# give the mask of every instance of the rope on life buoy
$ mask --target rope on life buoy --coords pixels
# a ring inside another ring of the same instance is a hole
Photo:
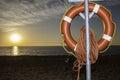
[[[73,70],[79,71],[78,72],[78,75],[77,80],[79,80],[80,68],[81,70],[82,66],[86,64],[86,49],[85,40],[86,42],[85,37],[85,26],[83,26],[80,31],[80,36],[78,40],[75,54],[76,58],[77,58],[73,65]],[[92,62],[92,64],[96,62],[98,57],[98,46],[94,31],[90,28],[90,59],[89,57],[91,64]],[[77,67],[77,70],[76,69]]]

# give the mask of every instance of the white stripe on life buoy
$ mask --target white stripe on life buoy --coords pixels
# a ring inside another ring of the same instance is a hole
[[[76,43],[74,50],[76,53],[77,45]]]
[[[112,37],[108,35],[104,34],[102,38],[109,41],[113,38]]]
[[[100,7],[100,5],[96,4],[93,10],[94,13],[97,13]]]
[[[66,21],[70,23],[71,23],[72,19],[70,17],[66,16],[64,18],[65,22]]]

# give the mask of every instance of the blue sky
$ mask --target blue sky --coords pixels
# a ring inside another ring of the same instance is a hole
[[[50,46],[61,45],[61,41],[60,28],[60,22],[63,15],[65,11],[73,5],[78,4],[80,3],[68,3],[67,0],[0,0],[0,46],[9,46],[14,45],[10,42],[9,38],[10,34],[14,33],[18,33],[22,36],[22,40],[20,44],[18,45],[23,46]],[[112,14],[112,17],[113,19],[116,24],[116,33],[112,43],[112,45],[120,45],[120,36],[119,32],[120,28],[120,9],[119,11],[120,5],[120,1],[118,0],[107,0],[100,2],[96,2],[104,6],[109,9]],[[103,33],[102,21],[96,16],[94,16],[90,21],[90,25],[95,31],[97,38],[98,41],[100,37],[101,37]],[[84,25],[84,20],[78,16],[72,21],[71,31],[73,36],[77,41],[77,39],[79,36],[79,31],[81,27],[80,26]]]

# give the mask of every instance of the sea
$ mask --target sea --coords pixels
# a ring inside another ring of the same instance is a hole
[[[0,56],[25,56],[23,55],[27,56],[25,55],[32,56],[57,56],[68,55],[68,53],[64,50],[62,46],[3,46],[5,47],[1,46],[0,49]],[[99,55],[120,55],[120,46],[110,46],[108,49],[101,54]],[[69,48],[67,47],[66,47],[67,49]]]
[[[27,56],[25,55],[32,56],[54,56],[58,55],[56,56],[63,55],[67,55],[67,54],[61,46],[3,46],[5,47],[0,47],[0,56],[25,56],[23,55]]]

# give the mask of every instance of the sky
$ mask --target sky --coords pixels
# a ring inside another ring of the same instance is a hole
[[[62,40],[60,32],[60,24],[62,17],[66,11],[68,9],[72,6],[80,3],[70,3],[66,0],[0,0],[0,46],[10,46],[14,45],[23,46],[57,46],[61,45]],[[109,9],[112,15],[113,20],[116,24],[116,32],[113,41],[112,40],[112,45],[120,45],[120,36],[119,32],[120,28],[120,1],[118,0],[107,0],[100,2],[95,2],[97,3],[104,6],[108,9]],[[95,15],[90,20],[90,28],[91,26],[94,30],[98,41],[103,34],[103,25],[101,20],[100,19],[100,18]],[[82,25],[84,25],[84,20],[79,16],[77,16],[72,22],[71,29],[72,35],[76,41],[78,41],[77,40],[79,36],[79,32]],[[22,39],[21,40],[19,43],[15,44],[10,41],[10,35],[14,33],[16,33],[20,34]]]

